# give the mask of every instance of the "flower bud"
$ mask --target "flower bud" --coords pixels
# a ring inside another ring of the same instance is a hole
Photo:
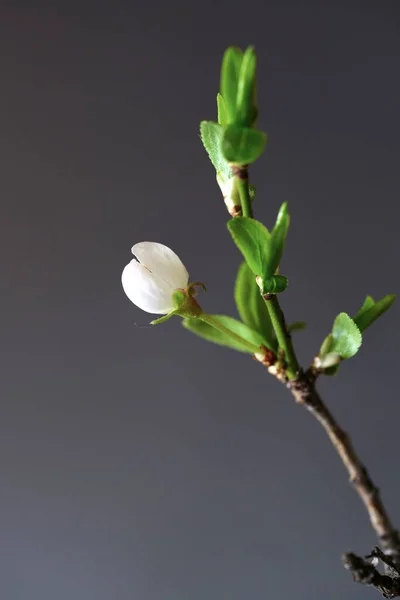
[[[123,288],[130,301],[146,312],[157,314],[167,314],[174,310],[175,306],[173,297],[175,289],[187,289],[189,276],[185,267],[177,255],[169,248],[161,243],[151,242],[142,242],[132,246],[132,254],[136,257],[124,268],[121,279]]]

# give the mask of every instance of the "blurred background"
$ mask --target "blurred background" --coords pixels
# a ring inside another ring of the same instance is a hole
[[[259,61],[260,128],[269,133],[268,150],[250,171],[258,192],[255,207],[259,219],[271,226],[281,203],[288,200],[293,220],[283,264],[291,284],[281,300],[289,320],[306,320],[309,328],[295,336],[301,359],[307,365],[340,310],[354,314],[368,292],[377,298],[398,290],[399,113],[400,4],[394,0],[253,0],[243,4],[226,0],[129,2],[56,1],[6,2],[0,8],[1,135],[0,139],[2,356],[0,442],[0,596],[5,600],[200,600],[282,598],[362,599],[377,593],[352,583],[339,558],[346,549],[367,553],[376,541],[365,513],[323,431],[261,367],[247,356],[207,344],[183,329],[177,318],[155,328],[147,326],[152,317],[133,306],[121,290],[120,277],[134,243],[144,240],[165,242],[179,254],[194,280],[205,281],[209,292],[200,299],[207,311],[236,315],[231,291],[240,257],[226,230],[227,213],[197,132],[200,119],[215,119],[220,61],[226,45],[256,45]],[[356,358],[343,365],[338,376],[319,383],[325,400],[345,427],[382,491],[389,510],[400,527],[398,349],[400,306],[396,306],[366,333],[366,344]]]

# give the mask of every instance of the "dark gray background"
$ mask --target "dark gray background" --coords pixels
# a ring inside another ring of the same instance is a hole
[[[270,598],[372,598],[374,592],[354,585],[338,559],[345,549],[366,552],[376,542],[362,505],[347,483],[344,470],[319,427],[260,366],[247,357],[206,344],[182,329],[177,319],[155,329],[147,326],[151,317],[135,308],[122,293],[120,275],[135,241],[152,240],[168,244],[182,257],[193,279],[205,281],[209,292],[201,300],[208,311],[235,314],[231,289],[240,257],[226,231],[227,216],[211,168],[198,138],[198,121],[214,118],[220,59],[225,46],[255,44],[259,57],[260,126],[270,134],[266,155],[252,168],[252,180],[258,186],[257,216],[270,225],[282,200],[289,200],[293,223],[283,266],[291,284],[282,301],[289,319],[305,319],[310,327],[296,338],[303,362],[309,361],[338,311],[355,312],[367,292],[379,297],[395,290],[398,267],[400,6],[397,1],[258,0],[242,4],[228,1],[66,2],[9,3],[0,9],[1,150],[2,354],[0,441],[0,595],[3,600],[240,600]],[[399,307],[368,332],[364,350],[333,379],[321,381],[322,393],[355,442],[382,489],[393,518],[400,524],[398,371]]]

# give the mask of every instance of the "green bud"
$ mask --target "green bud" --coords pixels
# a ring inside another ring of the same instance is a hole
[[[256,277],[256,281],[262,295],[282,293],[286,289],[288,284],[288,278],[282,275],[275,275],[270,278],[263,278],[260,276]]]

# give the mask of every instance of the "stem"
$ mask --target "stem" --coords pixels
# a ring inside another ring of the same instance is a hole
[[[361,499],[368,513],[372,526],[385,553],[392,556],[395,565],[400,566],[400,537],[398,532],[394,527],[383,503],[378,489],[370,477],[366,468],[361,462],[354,449],[350,438],[340,426],[317,392],[313,381],[309,377],[302,375],[288,385],[291,390],[297,402],[305,407],[323,427],[348,472],[350,481]]]
[[[242,212],[242,216],[247,217],[253,217],[253,213],[249,190],[248,169],[246,166],[235,166],[231,168],[236,179],[237,187],[239,194],[241,205]]]
[[[197,317],[202,321],[208,324],[223,333],[229,336],[233,340],[240,343],[240,344],[248,349],[252,354],[256,354],[262,352],[261,348],[243,338],[230,330],[222,324],[214,317],[208,314],[202,313]]]
[[[386,598],[400,597],[400,535],[393,525],[380,496],[379,490],[371,478],[366,468],[360,460],[347,433],[342,429],[315,389],[316,376],[311,369],[305,374],[301,369],[286,324],[284,315],[276,295],[267,293],[264,297],[280,349],[283,351],[286,364],[286,375],[289,380],[287,384],[297,403],[303,405],[323,427],[349,475],[349,479],[364,505],[383,551],[378,557],[385,566],[387,574],[383,575],[372,564],[352,553],[346,553],[343,557],[344,566],[352,572],[354,580],[375,587]],[[233,173],[236,178],[243,216],[253,217],[249,191],[247,166],[233,167]],[[229,333],[206,315],[205,321],[224,332]]]
[[[280,348],[283,352],[287,367],[286,371],[287,375],[291,380],[295,378],[300,369],[300,368],[292,342],[291,336],[287,329],[285,319],[277,297],[276,295],[265,294],[264,299],[268,309],[269,314],[277,339]]]

